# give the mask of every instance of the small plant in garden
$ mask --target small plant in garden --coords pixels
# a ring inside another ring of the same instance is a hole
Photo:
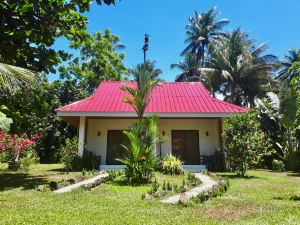
[[[186,183],[184,178],[182,181],[182,187],[184,187]]]
[[[158,191],[159,187],[159,182],[158,184],[156,177],[153,183],[152,182],[151,188],[149,192],[149,194],[152,194]]]
[[[20,165],[20,169],[27,172],[29,169],[31,165],[38,163],[39,159],[35,152],[31,151],[32,152],[27,152],[27,154],[20,160],[21,164]]]
[[[239,176],[244,176],[248,168],[252,168],[258,164],[262,158],[266,156],[271,154],[271,147],[270,142],[267,136],[261,129],[255,113],[247,113],[239,117],[228,118],[224,124],[224,131],[223,136],[224,142],[226,149],[227,156],[233,171],[237,172]]]
[[[187,172],[187,179],[189,183],[195,183],[196,182],[196,178],[194,174],[190,172]]]
[[[278,171],[284,171],[285,169],[285,167],[283,161],[278,160],[274,159],[272,162],[272,169]]]
[[[61,161],[64,165],[65,170],[68,171],[76,170],[80,169],[81,165],[81,160],[79,156],[78,155],[78,149],[77,147],[78,143],[78,139],[79,138],[75,137],[72,139],[67,138],[64,146],[61,146]]]
[[[204,203],[206,201],[206,197],[204,193],[203,191],[200,195],[199,194],[197,199],[199,203]]]
[[[176,192],[178,191],[178,185],[177,184],[173,184],[173,191]]]
[[[168,191],[172,191],[172,186],[168,180],[166,188]]]
[[[178,175],[183,174],[182,161],[181,163],[180,159],[179,159],[172,155],[168,155],[163,159],[162,164],[162,169],[163,173],[168,174],[174,175]]]
[[[114,180],[117,176],[117,172],[115,170],[112,170],[108,171],[108,179],[110,180]]]
[[[162,189],[163,190],[167,190],[166,185],[165,179],[163,182]]]

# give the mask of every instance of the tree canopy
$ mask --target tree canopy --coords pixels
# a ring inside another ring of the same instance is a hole
[[[83,13],[90,10],[91,0],[73,0],[69,1],[63,0],[39,1],[34,0],[18,1],[0,1],[0,28],[1,32],[0,43],[0,62],[4,62],[12,65],[30,69],[40,72],[51,73],[55,72],[54,67],[62,61],[67,59],[69,54],[61,50],[55,50],[52,46],[57,38],[63,37],[77,44],[78,44],[86,38],[87,20]],[[97,0],[97,4],[114,4],[116,0]]]
[[[69,79],[73,78],[77,79],[85,90],[91,93],[97,88],[100,82],[104,80],[121,80],[123,75],[127,74],[128,72],[123,62],[125,55],[117,52],[117,50],[124,47],[120,42],[119,37],[111,33],[110,29],[106,29],[104,33],[98,32],[92,35],[87,36],[87,38],[81,42],[78,47],[80,51],[80,56],[72,60],[67,66],[63,66],[59,68],[61,78],[65,78]]]

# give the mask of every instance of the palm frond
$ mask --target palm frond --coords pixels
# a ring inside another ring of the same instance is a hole
[[[34,79],[37,74],[30,70],[15,66],[9,65],[4,63],[0,63],[0,87],[7,90],[11,92],[15,92],[18,89],[25,86],[29,86],[33,84],[34,83]]]

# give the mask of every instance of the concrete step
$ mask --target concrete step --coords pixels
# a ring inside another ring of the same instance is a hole
[[[206,165],[183,165],[183,169],[188,171],[191,172],[195,173],[199,172],[197,173],[202,172],[207,172],[207,170]]]
[[[113,170],[119,170],[127,168],[124,166],[126,165],[100,165],[100,170],[108,171]]]

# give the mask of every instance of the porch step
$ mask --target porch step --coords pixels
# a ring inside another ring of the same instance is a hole
[[[195,173],[196,172],[207,172],[207,170],[206,165],[183,165],[183,169],[188,171],[191,172]],[[100,168],[100,170],[108,171],[113,170],[118,170],[125,169],[125,166],[123,165],[101,165]]]
[[[119,170],[124,169],[127,167],[124,165],[100,165],[100,170],[106,171],[115,170]]]
[[[207,172],[207,170],[206,165],[183,165],[183,169],[188,171],[191,172],[195,173],[200,172]]]

